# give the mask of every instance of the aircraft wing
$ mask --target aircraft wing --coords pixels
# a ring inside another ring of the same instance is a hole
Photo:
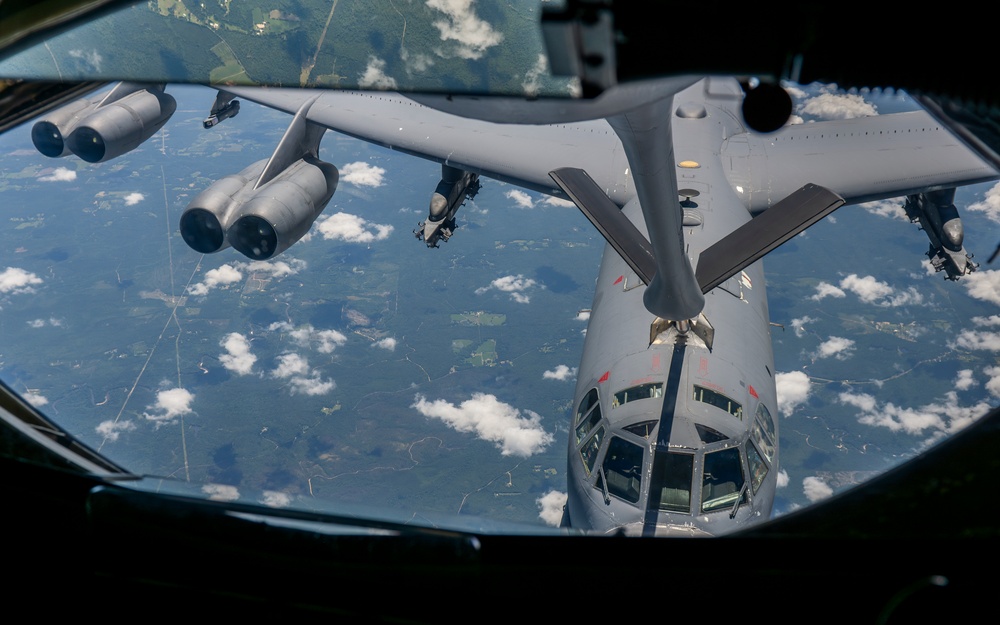
[[[604,119],[553,126],[532,126],[501,124],[463,118],[441,112],[394,93],[384,92],[324,91],[309,108],[308,119],[329,129],[385,147],[551,195],[566,197],[547,174],[558,167],[575,167],[586,170],[620,205],[627,201],[627,190],[615,187],[615,181],[628,166],[617,136]],[[315,91],[297,89],[231,88],[226,92],[238,97],[293,114],[316,95]]]
[[[731,179],[750,196],[744,202],[755,213],[775,204],[809,182],[835,191],[849,204],[902,196],[935,188],[948,188],[994,180],[998,173],[925,111],[903,113],[787,126],[774,134],[739,133],[724,142],[722,156],[734,164]],[[308,119],[335,131],[379,145],[545,193],[565,197],[547,174],[558,168],[584,169],[619,206],[631,198],[632,190],[617,187],[628,164],[615,133],[604,120],[552,125],[499,124],[450,115],[391,92],[323,91],[308,113]],[[294,115],[317,92],[299,89],[228,87],[227,93]]]
[[[849,204],[899,197],[935,189],[951,188],[997,179],[997,172],[925,111],[911,112],[787,126],[772,135],[740,134],[729,138],[723,149],[723,157],[733,159],[734,179],[750,197],[747,203],[754,213],[770,207],[806,183],[819,185],[837,193]]]

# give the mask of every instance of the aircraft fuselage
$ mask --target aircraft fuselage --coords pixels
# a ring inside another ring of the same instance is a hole
[[[643,305],[644,284],[617,253],[607,245],[602,261],[578,377],[569,443],[568,520],[572,527],[606,532],[619,531],[637,535],[721,535],[770,516],[778,471],[776,390],[763,267],[760,260],[706,294],[701,324],[711,324],[715,336],[708,343],[694,331],[680,332],[675,325],[661,323]],[[684,239],[693,265],[701,251],[752,218],[750,212],[727,177],[720,151],[725,137],[744,131],[730,111],[713,103],[712,93],[691,89],[679,95],[676,109],[688,112],[672,119],[678,189],[683,189]],[[622,208],[626,216],[646,235],[638,199],[633,199]]]

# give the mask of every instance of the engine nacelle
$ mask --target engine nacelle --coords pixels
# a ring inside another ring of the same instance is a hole
[[[71,153],[66,141],[66,136],[79,124],[81,120],[92,114],[100,100],[80,99],[64,106],[53,113],[34,124],[31,131],[32,142],[37,150],[47,157],[56,158],[65,156]]]
[[[159,130],[170,118],[176,109],[176,101],[172,96],[158,89],[148,89],[135,85],[120,84],[113,91],[102,98],[78,101],[70,104],[35,124],[32,129],[32,139],[35,146],[44,156],[57,157],[73,153],[83,160],[93,163],[104,162],[133,150]]]
[[[197,196],[187,207],[181,217],[180,226],[182,236],[191,248],[202,253],[213,253],[232,245],[237,251],[254,260],[266,260],[286,250],[306,234],[335,192],[340,174],[334,165],[307,156],[295,162],[269,182],[256,189],[254,185],[269,160],[261,160],[235,175],[222,178]]]
[[[180,218],[180,229],[183,240],[195,251],[205,254],[217,252],[231,246],[225,235],[234,221],[241,202],[245,200],[247,189],[251,189],[266,165],[268,159],[263,159],[249,166],[237,174],[230,175],[222,178],[197,195],[188,205]]]
[[[141,90],[128,95],[121,99],[101,107],[77,126],[67,139],[68,148],[83,160],[93,163],[104,162],[133,150],[158,131],[170,118],[176,109],[176,101],[172,96],[161,91],[149,91]]]

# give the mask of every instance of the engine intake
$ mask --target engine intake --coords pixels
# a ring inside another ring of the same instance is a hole
[[[259,161],[239,173],[219,180],[195,198],[181,216],[180,226],[182,237],[191,248],[202,253],[213,253],[231,246],[252,260],[266,260],[283,252],[304,236],[334,194],[339,180],[339,173],[335,166],[307,155],[295,162],[270,181],[258,188],[254,188],[255,181],[267,164],[267,159]]]
[[[104,162],[133,150],[158,131],[170,118],[176,109],[176,99],[160,89],[120,83],[110,93],[99,98],[77,100],[36,123],[31,130],[32,140],[37,150],[45,156],[60,157],[72,153],[84,160],[93,163]]]

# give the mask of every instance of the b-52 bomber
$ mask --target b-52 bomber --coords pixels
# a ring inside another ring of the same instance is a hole
[[[568,444],[568,497],[562,524],[585,531],[650,536],[719,536],[770,518],[780,466],[777,395],[762,256],[843,205],[906,196],[906,212],[920,223],[930,239],[932,264],[953,280],[973,270],[953,200],[955,187],[998,179],[998,172],[923,111],[785,126],[770,134],[751,131],[740,113],[746,90],[739,80],[720,77],[676,76],[616,85],[595,98],[571,103],[350,91],[329,92],[228,87],[221,90],[206,128],[238,109],[237,97],[287,112],[294,117],[272,156],[209,186],[192,201],[179,220],[183,239],[196,251],[213,254],[231,246],[251,259],[264,260],[283,252],[304,236],[337,189],[338,169],[319,158],[320,141],[328,129],[442,164],[442,178],[432,197],[429,217],[415,233],[431,247],[453,235],[457,208],[478,190],[480,175],[573,201],[606,239],[577,380]],[[40,152],[54,157],[72,152],[93,163],[115,157],[140,144],[165,123],[175,106],[161,86],[122,85],[101,99],[73,104],[36,124],[33,136]]]

